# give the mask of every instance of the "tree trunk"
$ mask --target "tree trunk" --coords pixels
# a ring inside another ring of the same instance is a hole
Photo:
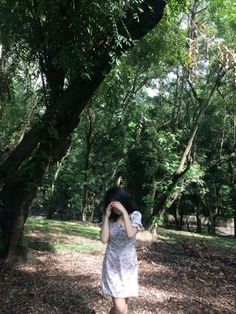
[[[170,196],[173,189],[178,181],[189,169],[189,167],[187,167],[180,173],[176,173],[173,175],[171,183],[168,185],[166,190],[163,194],[161,198],[156,202],[156,205],[152,214],[150,217],[150,218],[147,223],[152,229],[152,225],[151,227],[154,218],[158,215],[160,216],[164,214],[166,210],[165,205],[167,201]],[[171,207],[173,204],[172,202]]]
[[[202,232],[201,219],[200,218],[198,206],[196,206],[196,214],[197,226],[196,231],[197,233],[201,233]]]
[[[47,109],[41,121],[32,128],[24,137],[19,145],[15,148],[4,162],[0,166],[0,214],[1,218],[0,225],[0,247],[1,255],[11,261],[25,255],[22,248],[22,239],[24,224],[28,214],[28,210],[31,203],[37,192],[38,187],[41,183],[44,175],[50,163],[60,161],[65,154],[70,144],[70,135],[79,123],[80,115],[87,104],[100,84],[112,67],[111,51],[118,56],[131,47],[130,43],[125,44],[121,47],[117,46],[114,38],[111,33],[103,34],[104,38],[98,39],[88,59],[94,61],[94,65],[90,80],[85,80],[79,76],[73,79],[66,91],[63,91],[64,78],[62,68],[56,68],[51,55],[51,51],[59,52],[60,44],[56,43],[56,47],[51,47],[51,50],[45,47],[45,60],[42,60],[43,56],[41,54],[39,62],[41,64],[42,70],[47,80],[47,86],[50,92],[49,98],[50,104],[45,104]],[[153,29],[158,23],[162,17],[166,2],[162,0],[146,0],[141,5],[141,10],[137,12],[137,18],[133,13],[132,8],[127,10],[117,22],[117,29],[120,34],[126,36],[128,31],[131,39],[137,40],[141,38]],[[35,32],[38,31],[38,23],[36,26]]]
[[[88,199],[89,187],[88,183],[90,166],[90,161],[92,149],[93,137],[92,139],[93,127],[93,120],[92,113],[90,107],[88,107],[86,111],[88,120],[87,126],[86,141],[85,161],[85,165],[84,169],[85,173],[84,178],[83,192],[82,201],[82,212],[81,210],[82,216],[82,221],[86,223],[87,218],[88,208]]]
[[[49,197],[49,201],[52,200],[55,194],[55,188],[60,172],[62,168],[62,163],[65,157],[66,156],[62,157],[61,161],[56,163],[56,169],[54,174],[53,181],[51,185],[51,188]],[[53,218],[53,214],[55,213],[56,208],[54,203],[53,206],[49,206],[49,209],[48,209],[46,218],[50,220],[51,219]],[[70,147],[67,152],[68,153],[69,149],[70,151]]]
[[[209,228],[208,230],[209,234],[214,235],[215,235],[215,226],[216,214],[214,209],[213,208],[213,204],[211,202],[211,195],[209,195],[209,204],[208,202],[209,210]]]
[[[64,107],[69,106],[68,113],[64,116],[64,110],[58,114],[52,113],[53,116],[47,124],[35,129],[43,130],[37,134],[37,138],[28,137],[28,134],[19,145],[4,163],[7,168],[2,167],[4,176],[2,189],[0,193],[1,205],[1,209],[3,216],[1,220],[2,238],[4,245],[2,255],[9,261],[13,255],[13,250],[17,248],[16,255],[20,256],[20,250],[22,239],[23,229],[22,214],[27,217],[29,207],[37,192],[38,187],[41,183],[45,173],[50,163],[59,161],[66,153],[70,145],[70,135],[74,128],[78,125],[80,114],[93,94],[95,90],[103,79],[103,74],[95,78],[92,83],[88,84],[88,89],[85,93],[84,98],[70,94],[70,100],[67,94],[64,98],[65,104],[60,101],[59,106]],[[38,142],[37,148],[33,149],[32,143]],[[31,139],[29,141],[30,150],[27,146],[27,139]],[[26,253],[21,250],[22,257]],[[50,110],[48,110],[45,115],[48,116]],[[18,234],[13,230],[20,230]],[[10,249],[10,244],[13,243],[11,250]],[[22,225],[19,227],[20,221]],[[4,225],[8,226],[6,229]],[[32,150],[31,154],[28,153]]]
[[[181,230],[180,227],[179,216],[176,205],[175,203],[174,208],[174,215],[176,228],[177,230]]]
[[[171,207],[173,209],[174,213],[175,221],[176,225],[176,229],[181,231],[182,230],[183,220],[182,210],[179,207],[179,199],[175,200]]]
[[[18,260],[19,256],[22,260],[22,261],[26,260],[26,250],[23,244],[23,236],[24,224],[26,220],[25,214],[23,209],[21,208],[18,213],[18,214],[12,222],[12,223],[8,225],[10,227],[8,231],[10,233],[10,237],[7,239],[10,239],[9,244],[9,248],[7,260],[8,263],[14,263]]]
[[[145,212],[144,219],[145,225],[147,220],[147,223],[150,219],[152,217],[155,205],[155,202],[157,190],[157,181],[154,179],[151,186],[149,193],[150,196],[149,197]]]
[[[9,261],[13,255],[12,251],[17,247],[18,249],[16,254],[19,255],[22,239],[23,228],[22,216],[27,217],[29,207],[37,192],[38,187],[41,183],[45,173],[50,163],[58,161],[65,155],[70,145],[70,134],[77,125],[79,121],[79,117],[80,113],[87,103],[87,97],[91,97],[94,91],[84,99],[82,103],[80,99],[80,107],[76,98],[76,108],[69,113],[73,114],[75,109],[77,112],[77,120],[74,116],[70,119],[70,114],[65,117],[65,121],[61,121],[61,116],[58,117],[54,125],[54,132],[51,132],[52,129],[46,129],[41,135],[37,149],[33,151],[31,155],[32,157],[25,161],[23,167],[17,167],[13,177],[10,168],[11,177],[7,168],[5,171],[5,184],[4,184],[0,194],[0,198],[2,201],[2,206],[1,210],[4,214],[1,223],[2,235],[4,244],[3,253],[4,257]],[[17,236],[15,230],[19,230],[19,226],[20,220],[22,225],[20,232]],[[18,245],[14,244],[10,251],[10,243],[14,243],[18,241]],[[14,165],[15,162],[14,168],[17,162],[9,156]],[[22,256],[26,255],[23,250],[21,250]],[[102,78],[97,82],[96,89]],[[10,227],[6,228],[3,227],[5,224]],[[11,164],[8,158],[7,163]],[[22,215],[22,205],[24,213]],[[10,239],[14,236],[14,240]]]
[[[23,244],[23,236],[24,224],[27,218],[29,205],[30,205],[37,192],[37,188],[33,186],[29,192],[29,185],[25,184],[21,184],[21,182],[16,182],[13,186],[9,187],[3,191],[5,197],[4,200],[5,208],[1,208],[1,213],[0,228],[2,232],[1,236],[1,240],[2,244],[0,256],[6,259],[7,263],[14,263],[19,260],[26,260],[26,250]]]
[[[166,191],[158,202],[154,212],[149,222],[149,224],[153,222],[154,217],[159,214],[163,214],[165,210],[165,205],[175,185],[178,181],[189,169],[189,164],[184,170],[184,167],[187,161],[187,157],[188,157],[191,151],[193,144],[195,138],[200,124],[204,115],[204,114],[211,104],[215,93],[219,85],[221,80],[225,73],[223,71],[220,67],[217,77],[213,86],[206,101],[202,105],[201,101],[197,95],[195,90],[191,83],[189,82],[191,88],[194,96],[198,102],[200,109],[196,117],[191,130],[189,138],[182,155],[177,169],[175,173],[172,178],[171,182],[168,186]]]
[[[215,235],[215,224],[216,216],[214,212],[212,210],[210,213],[210,217],[209,217],[210,219],[209,232],[211,235]]]
[[[234,210],[234,236],[236,239],[236,189],[235,172],[235,162],[230,160],[229,165],[231,176],[230,180],[231,194],[232,206]]]
[[[234,236],[236,239],[236,204],[234,206]],[[236,192],[235,190],[234,197],[234,203],[236,203],[235,199],[236,199]]]

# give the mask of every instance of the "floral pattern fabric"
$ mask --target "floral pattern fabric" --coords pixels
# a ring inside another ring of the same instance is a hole
[[[109,222],[109,227],[110,231],[109,240],[107,246],[106,251],[103,262],[102,279],[102,289],[104,294],[114,297],[119,297],[123,298],[130,297],[138,295],[138,267],[137,256],[135,246],[136,240],[136,236],[130,239],[127,237],[124,225],[122,224]],[[131,221],[132,225],[139,229],[142,227],[141,218],[141,213],[135,210],[130,216]]]

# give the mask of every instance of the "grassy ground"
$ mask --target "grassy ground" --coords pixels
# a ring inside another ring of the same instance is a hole
[[[65,314],[108,313],[111,304],[110,299],[102,295],[100,285],[102,263],[105,247],[99,240],[99,226],[77,222],[65,222],[40,218],[28,218],[25,230],[25,241],[29,249],[29,258],[28,263],[11,268],[0,262],[0,313],[9,314]],[[160,228],[155,238],[149,232],[143,231],[138,234],[137,249],[139,264],[139,276],[140,294],[139,298],[132,298],[129,303],[129,314],[135,314],[156,313],[160,314],[175,313],[208,313],[236,313],[235,301],[236,297],[236,240],[231,238],[213,237],[191,233],[168,230]]]
[[[214,251],[218,253],[222,252],[225,256],[226,251],[228,255],[236,255],[236,239],[232,237],[222,236],[212,236],[203,234],[199,234],[190,232],[182,231],[171,230],[169,229],[159,228],[158,233],[158,240],[168,241],[168,243],[173,243],[181,245],[188,243],[194,246],[201,245],[206,248],[210,251]]]
[[[26,224],[25,231],[26,235],[25,240],[27,246],[33,249],[38,247],[39,248],[45,246],[54,251],[59,251],[74,252],[78,251],[91,252],[102,252],[104,246],[99,241],[100,228],[93,224],[78,222],[68,222],[64,221],[48,220],[40,218],[29,218]],[[193,250],[199,246],[199,251],[202,244],[202,249],[207,248],[209,252],[214,251],[218,253],[222,252],[225,256],[226,251],[229,255],[236,254],[236,239],[229,237],[205,235],[183,231],[178,231],[169,229],[159,228],[156,239],[160,241],[165,241],[169,245],[181,246],[186,248],[192,246]],[[39,234],[44,233],[44,241],[35,241],[34,235]],[[141,236],[150,238],[149,232],[144,231]],[[74,235],[79,240],[72,243],[69,241]],[[80,237],[84,237],[84,241],[81,244]]]
[[[33,218],[29,218],[26,223],[25,232],[26,236],[25,239],[26,245],[30,248],[34,249],[38,247],[39,249],[45,247],[53,251],[78,252],[101,252],[103,248],[102,243],[98,242],[100,229],[97,226],[89,224],[77,222],[70,222]],[[39,236],[43,233],[44,235],[44,241],[35,241],[35,237]],[[78,241],[74,240],[71,244],[71,238],[75,237]],[[80,237],[84,237],[83,241],[82,243]]]

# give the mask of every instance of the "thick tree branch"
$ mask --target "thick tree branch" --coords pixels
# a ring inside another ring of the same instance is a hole
[[[96,63],[94,66],[92,78],[86,81],[79,76],[75,78],[68,88],[53,105],[47,109],[41,122],[37,124],[26,134],[21,142],[5,161],[0,166],[0,177],[6,181],[11,180],[22,162],[26,160],[33,150],[37,148],[38,144],[44,141],[52,141],[52,152],[58,150],[57,146],[61,146],[78,124],[80,115],[91,97],[112,67],[110,52],[114,47],[114,37],[107,45],[103,46],[100,55],[97,55]],[[142,3],[142,12],[139,12],[139,19],[134,18],[130,11],[125,14],[126,19],[123,18],[122,22],[118,23],[118,28],[120,32],[124,31],[122,24],[125,23],[132,39],[139,39],[153,29],[162,17],[165,5],[165,1],[161,0],[149,0]],[[128,46],[116,49],[116,55],[120,55],[124,51],[130,47]],[[53,128],[59,132],[55,137],[51,133]]]

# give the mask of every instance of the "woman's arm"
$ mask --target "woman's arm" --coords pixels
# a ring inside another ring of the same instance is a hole
[[[108,242],[109,238],[109,219],[105,214],[104,216],[102,229],[100,233],[100,238],[101,242],[105,244],[106,243]]]
[[[123,205],[119,202],[117,201],[113,201],[111,204],[112,207],[117,208],[119,212],[123,215],[123,217],[125,228],[126,233],[128,238],[131,238],[135,236],[138,230],[137,228],[132,226],[131,221],[127,212]]]
[[[109,218],[111,214],[111,203],[107,206],[104,217],[103,218],[103,224],[102,229],[100,233],[100,238],[101,242],[105,244],[106,243],[108,242],[109,238]]]
[[[138,231],[138,229],[137,228],[132,226],[129,216],[126,210],[123,214],[124,223],[127,236],[129,237],[127,238],[133,238],[136,234]]]

